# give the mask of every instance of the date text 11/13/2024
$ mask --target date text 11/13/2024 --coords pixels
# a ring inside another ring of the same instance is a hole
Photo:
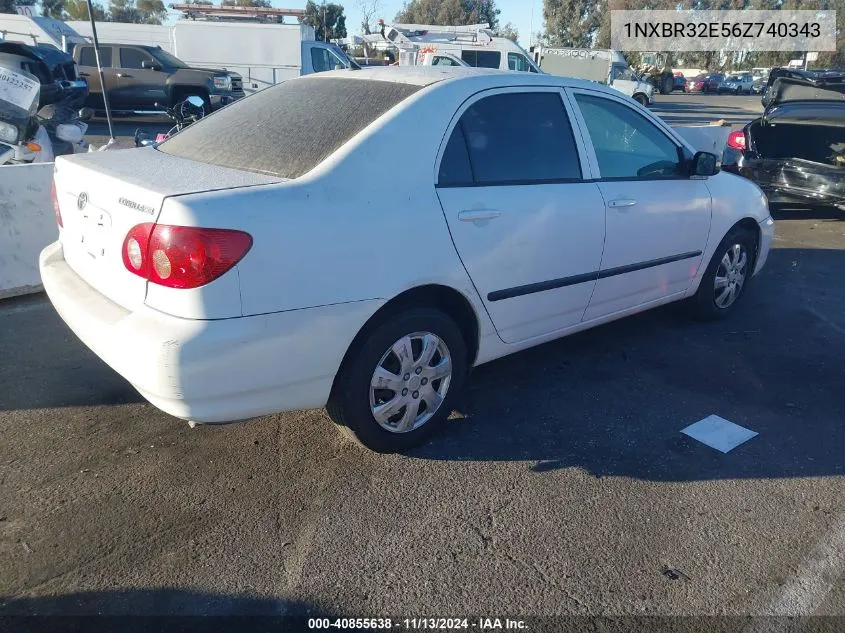
[[[372,630],[379,629],[388,630],[393,629],[416,630],[473,630],[484,631],[507,630],[529,630],[525,621],[500,618],[478,617],[480,618],[409,618],[399,619],[377,618],[313,618],[308,620],[308,626],[309,630],[330,629],[344,630],[367,629]]]

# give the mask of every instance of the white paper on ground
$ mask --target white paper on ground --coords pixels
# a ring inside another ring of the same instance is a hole
[[[742,444],[759,434],[715,415],[711,415],[706,418],[687,427],[680,432],[723,453],[727,453]]]

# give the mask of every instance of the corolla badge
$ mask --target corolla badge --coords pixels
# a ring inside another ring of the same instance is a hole
[[[123,197],[121,197],[118,201],[120,205],[139,211],[146,214],[151,215],[155,214],[155,210],[153,207],[144,205],[141,204]]]
[[[83,192],[79,194],[77,201],[77,206],[80,211],[84,209],[88,202],[88,197],[87,193]]]

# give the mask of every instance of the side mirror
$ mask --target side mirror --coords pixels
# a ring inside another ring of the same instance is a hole
[[[94,115],[94,110],[88,107],[84,107],[79,110],[78,115],[78,120],[85,122],[89,121]]]
[[[699,151],[694,156],[691,162],[691,176],[707,177],[716,175],[720,170],[720,161],[717,155],[707,152]]]
[[[83,138],[83,132],[78,126],[70,124],[59,124],[56,128],[56,135],[60,140],[71,143],[79,143]]]
[[[160,71],[162,69],[161,65],[151,61],[145,60],[141,62],[141,68],[144,69],[156,71]]]

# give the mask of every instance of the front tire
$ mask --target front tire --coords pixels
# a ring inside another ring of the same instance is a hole
[[[734,311],[746,288],[753,273],[753,267],[756,259],[757,239],[753,233],[741,227],[734,227],[725,237],[716,250],[703,276],[696,294],[690,299],[689,303],[693,316],[700,320],[718,320],[726,317]]]
[[[330,416],[347,436],[364,447],[379,453],[393,453],[405,451],[421,443],[446,422],[467,375],[467,345],[459,328],[450,317],[438,310],[427,308],[416,308],[392,315],[380,322],[367,333],[364,339],[351,350],[338,375],[327,407]]]
[[[633,99],[638,102],[638,103],[644,107],[648,107],[648,100],[647,96],[641,93],[640,93],[633,95]]]

